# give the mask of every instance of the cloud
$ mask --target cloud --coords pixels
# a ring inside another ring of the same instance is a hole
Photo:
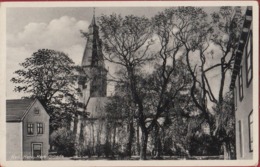
[[[72,60],[77,64],[80,64],[82,57],[86,41],[81,35],[80,30],[87,31],[89,23],[86,21],[78,20],[73,17],[64,16],[59,18],[51,20],[50,22],[44,22],[40,23],[32,22],[23,27],[23,30],[19,32],[13,34],[9,33],[7,35],[7,42],[6,73],[7,85],[6,89],[7,94],[7,98],[18,98],[24,95],[13,92],[14,84],[10,82],[10,78],[14,77],[13,72],[21,68],[18,64],[24,62],[26,58],[31,56],[35,52],[39,49],[45,48],[60,51],[67,53]]]
[[[57,19],[52,20],[48,23],[35,23],[35,22],[27,24],[24,28],[22,32],[19,32],[15,34],[8,34],[7,41],[7,47],[23,47],[28,50],[32,50],[35,51],[41,48],[56,49],[54,50],[64,51],[60,49],[66,48],[68,51],[68,48],[73,47],[80,45],[84,46],[85,40],[81,37],[80,30],[86,30],[89,24],[87,21],[77,20],[74,17],[64,16]]]

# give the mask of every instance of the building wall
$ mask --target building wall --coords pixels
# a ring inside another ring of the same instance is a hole
[[[84,134],[85,140],[84,138],[85,144],[86,145],[92,147],[96,147],[98,145],[104,145],[106,141],[106,122],[105,120],[97,119],[94,121],[86,121],[86,126],[84,128]]]
[[[246,56],[247,55],[243,54],[243,59],[241,63],[242,70],[243,86],[243,97],[244,98],[240,99],[239,88],[239,74],[236,79],[235,98],[237,106],[235,110],[236,120],[236,149],[237,159],[252,159],[253,157],[253,152],[250,152],[249,147],[249,114],[252,112],[253,108],[253,94],[252,90],[253,86],[253,81],[248,85],[247,86],[246,66]],[[241,122],[241,128],[239,126],[239,122]],[[240,134],[240,129],[241,129],[241,133]],[[245,53],[246,49],[244,49]]]
[[[8,133],[6,133],[7,137],[6,135],[6,159],[9,160],[22,160],[23,153],[22,152],[22,122],[7,122],[6,125],[6,129]]]
[[[38,102],[40,101],[36,101],[32,107],[30,109],[28,113],[25,117],[23,121],[23,134],[24,132],[23,138],[24,142],[23,146],[24,158],[25,160],[28,159],[32,158],[32,144],[35,143],[41,143],[42,145],[42,158],[44,159],[48,156],[49,144],[49,116],[46,112],[42,105]],[[27,125],[28,123],[32,123],[34,124],[33,135],[28,135],[27,129]],[[43,134],[37,134],[37,123],[43,123]],[[34,113],[35,108],[38,108],[39,110],[39,114],[35,114],[35,111]]]
[[[106,97],[91,97],[87,107],[87,111],[89,112],[89,119],[83,121],[84,127],[84,144],[90,147],[94,147],[94,152],[97,145],[104,145],[106,141],[106,130],[107,132],[106,114],[105,108],[107,101],[108,103],[108,98]]]

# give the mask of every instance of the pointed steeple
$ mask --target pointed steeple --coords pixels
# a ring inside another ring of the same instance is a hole
[[[105,68],[104,59],[102,51],[102,44],[101,40],[99,36],[99,28],[96,24],[95,17],[95,8],[93,11],[93,18],[91,23],[88,28],[88,34],[87,41],[85,49],[82,60],[82,66],[89,77],[91,75],[91,79],[89,87],[90,89],[90,96],[93,97],[102,97],[106,96],[106,79],[107,71]]]
[[[91,23],[88,28],[88,35],[87,42],[84,53],[82,61],[82,66],[96,66],[102,64],[103,64],[103,58],[101,45],[101,41],[99,37],[99,28],[96,24],[95,15],[95,7],[93,10],[93,17]]]
[[[93,17],[90,25],[88,26],[91,27],[96,26],[95,15],[95,7],[93,10]]]

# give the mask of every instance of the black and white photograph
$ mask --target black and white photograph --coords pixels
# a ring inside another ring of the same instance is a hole
[[[1,158],[5,164],[19,161],[28,162],[49,163],[53,162],[60,163],[94,165],[101,162],[103,166],[118,162],[138,165],[147,162],[151,165],[168,166],[204,163],[211,165],[240,164],[253,165],[258,162],[258,16],[258,2],[196,2],[140,2],[80,2],[11,3],[3,4],[1,27],[4,23],[0,33],[4,34],[1,56],[2,64],[1,73],[3,80],[1,103],[1,124],[4,140],[0,142],[4,147]]]

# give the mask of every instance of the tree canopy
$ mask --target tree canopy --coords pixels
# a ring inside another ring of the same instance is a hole
[[[29,94],[23,98],[38,98],[44,106],[51,117],[51,130],[57,129],[59,127],[64,126],[68,126],[69,121],[77,110],[77,72],[78,67],[76,67],[74,63],[65,53],[53,50],[45,49],[39,49],[37,52],[33,53],[31,57],[26,58],[26,60],[22,63],[20,63],[21,69],[14,72],[16,76],[11,79],[12,82],[18,85],[13,89],[17,92],[23,92]]]
[[[169,8],[157,14],[149,20],[143,17],[139,17],[131,15],[123,17],[115,14],[108,16],[101,16],[99,21],[106,58],[110,62],[120,65],[125,71],[125,80],[129,86],[129,92],[138,109],[137,114],[138,123],[142,131],[142,142],[141,159],[146,157],[142,154],[145,150],[147,139],[147,135],[156,128],[159,118],[166,114],[170,110],[175,111],[174,107],[179,106],[178,110],[185,110],[182,115],[195,121],[187,121],[188,126],[187,131],[188,134],[196,132],[206,124],[210,126],[210,135],[212,135],[214,140],[220,136],[215,136],[214,131],[226,131],[221,134],[233,135],[229,132],[234,131],[234,127],[226,128],[220,127],[220,118],[228,122],[232,120],[233,113],[222,115],[223,110],[233,110],[226,105],[226,99],[222,98],[227,91],[228,75],[234,61],[234,53],[238,43],[241,30],[242,15],[241,8],[237,7],[220,7],[218,12],[211,13],[211,17],[201,7],[177,7],[175,8]],[[181,101],[180,92],[186,92],[193,104],[186,108],[176,103]],[[215,73],[219,74],[218,86],[214,87],[210,78]],[[142,70],[149,63],[155,65],[149,72]],[[219,108],[214,110],[209,107],[209,102],[214,104]],[[226,139],[234,140],[227,137]]]

